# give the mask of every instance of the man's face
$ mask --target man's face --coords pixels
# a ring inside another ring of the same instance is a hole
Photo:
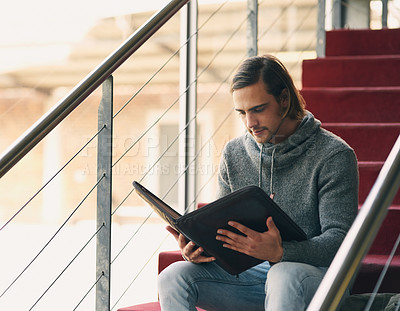
[[[285,110],[287,106],[287,101],[282,101],[282,103],[278,103],[273,95],[269,94],[266,90],[265,86],[261,80],[255,84],[233,91],[233,95],[234,109],[238,112],[241,119],[248,130],[258,143],[264,143],[270,140],[275,133],[276,135],[273,142],[277,143],[285,139],[284,133],[285,131],[283,123],[277,134],[276,132],[279,127],[282,119],[282,110]]]

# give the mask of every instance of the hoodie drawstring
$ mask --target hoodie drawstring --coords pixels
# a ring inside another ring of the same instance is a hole
[[[261,145],[259,159],[259,181],[258,185],[261,189],[262,183],[262,156],[264,145]]]
[[[270,177],[270,196],[272,200],[276,194],[273,192],[273,181],[274,165],[274,158],[276,147],[275,147],[272,152],[271,160]]]
[[[270,196],[273,200],[273,198],[275,194],[273,191],[273,182],[274,164],[274,157],[276,149],[276,147],[275,147],[272,152],[271,159],[270,178]],[[259,164],[259,186],[261,189],[262,183],[262,156],[264,145],[261,145],[260,151]]]

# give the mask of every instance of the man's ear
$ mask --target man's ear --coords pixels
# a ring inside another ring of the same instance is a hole
[[[290,109],[289,93],[288,92],[287,88],[286,88],[282,90],[280,97],[280,102],[279,102],[281,109],[281,115],[282,119],[286,117]]]
[[[283,89],[280,95],[280,103],[284,109],[285,108],[288,106],[289,100],[289,96],[287,88],[286,88],[284,89]]]

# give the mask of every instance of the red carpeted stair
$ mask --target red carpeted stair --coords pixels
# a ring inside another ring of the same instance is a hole
[[[359,201],[361,206],[375,181],[384,162],[400,132],[400,28],[389,30],[338,30],[327,32],[326,58],[303,61],[303,88],[302,93],[306,100],[308,109],[322,122],[324,127],[345,139],[355,150],[359,161],[360,181]],[[353,293],[367,293],[372,291],[400,231],[400,194],[397,193],[392,206],[376,239],[364,261],[353,288]],[[398,250],[379,291],[400,293],[400,250]],[[179,251],[159,253],[159,272],[173,262],[182,259]],[[160,311],[159,302],[154,302],[120,309],[118,311]]]
[[[383,164],[400,132],[400,29],[386,29],[384,30],[337,30],[326,33],[326,58],[303,61],[303,88],[302,93],[306,100],[308,109],[322,122],[324,127],[345,139],[355,150],[359,161],[360,183],[359,199],[361,206],[375,181]],[[400,231],[400,193],[398,192],[390,208],[386,219],[364,261],[353,287],[353,293],[367,293],[372,291]],[[396,293],[400,292],[400,249],[395,256],[380,288],[379,292]]]

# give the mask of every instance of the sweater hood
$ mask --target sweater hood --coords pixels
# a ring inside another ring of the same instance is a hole
[[[311,113],[307,111],[306,115],[294,133],[285,140],[277,144],[274,144],[269,142],[262,144],[257,143],[254,138],[250,133],[246,133],[245,138],[245,143],[247,151],[249,151],[249,154],[258,153],[261,149],[266,156],[271,156],[274,151],[276,157],[283,157],[289,160],[292,156],[299,157],[299,152],[302,153],[306,150],[310,143],[310,139],[314,139],[316,134],[321,126],[321,122],[314,117]]]
[[[246,134],[246,148],[249,154],[252,155],[253,160],[258,162],[259,174],[258,186],[262,188],[263,182],[262,178],[263,174],[263,162],[269,162],[270,166],[269,179],[270,177],[270,183],[269,191],[272,198],[274,195],[273,185],[274,171],[275,168],[293,164],[293,161],[310,148],[314,143],[316,134],[320,128],[321,122],[314,117],[311,113],[307,111],[306,115],[294,133],[285,140],[277,144],[274,144],[269,142],[261,144],[256,142],[253,136],[249,133]]]
[[[273,144],[269,142],[263,144],[265,151],[272,153],[272,150],[276,149],[276,155],[280,155],[289,154],[295,151],[297,155],[297,153],[299,148],[302,149],[304,148],[304,143],[308,141],[319,129],[322,123],[314,117],[308,110],[306,115],[294,133],[285,140],[277,144]],[[251,138],[255,141],[253,137]]]

